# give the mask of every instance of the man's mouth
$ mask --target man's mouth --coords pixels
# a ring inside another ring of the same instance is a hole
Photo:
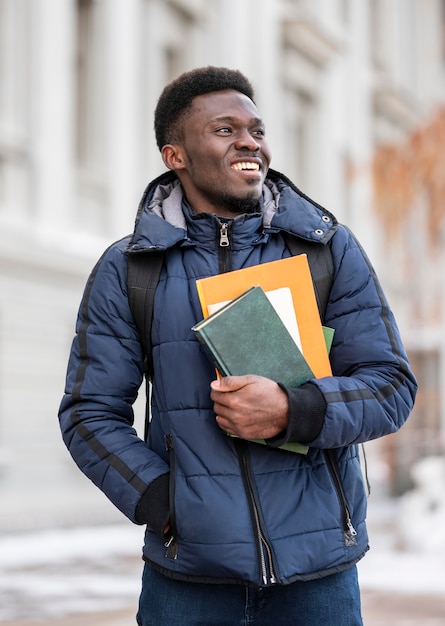
[[[231,169],[234,169],[238,171],[259,171],[260,167],[258,163],[246,161],[247,162],[240,162],[234,163],[231,165]]]

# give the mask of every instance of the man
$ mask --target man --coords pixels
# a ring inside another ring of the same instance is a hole
[[[397,431],[408,418],[417,388],[393,317],[373,270],[356,240],[333,216],[301,193],[290,181],[269,168],[271,154],[249,81],[237,71],[210,67],[185,73],[163,90],[155,112],[156,139],[168,172],[149,184],[140,205],[133,235],[112,245],[97,264],[89,280],[80,309],[60,414],[63,437],[77,464],[129,519],[147,526],[144,549],[145,564],[138,616],[139,625],[222,624],[355,626],[362,623],[356,564],[369,548],[365,523],[366,501],[356,444]],[[311,381],[297,389],[287,389],[275,381],[251,375],[214,380],[214,371],[190,328],[202,318],[195,279],[291,256],[283,237],[287,233],[330,247],[334,275],[324,322],[336,330],[330,356],[334,376]],[[144,373],[140,339],[128,303],[126,279],[127,257],[155,249],[166,250],[164,265],[155,294],[152,333],[153,378],[150,434],[147,445],[134,432],[132,407]],[[307,456],[276,449],[288,440],[309,444]],[[267,438],[268,446],[247,442],[248,438]]]

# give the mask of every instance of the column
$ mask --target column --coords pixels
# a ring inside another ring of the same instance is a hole
[[[109,197],[108,206],[110,222],[108,228],[112,236],[120,237],[132,229],[139,199],[142,194],[141,182],[138,178],[140,154],[139,146],[145,141],[154,141],[153,137],[143,137],[141,119],[142,72],[138,71],[147,60],[142,58],[142,48],[140,44],[145,27],[139,23],[143,15],[141,0],[107,0],[106,6],[107,50],[108,76],[106,94],[108,115],[107,124],[107,140],[109,149],[108,160],[108,183]]]

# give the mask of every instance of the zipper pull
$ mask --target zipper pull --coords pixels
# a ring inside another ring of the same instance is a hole
[[[174,448],[173,442],[173,438],[171,434],[166,434],[165,437],[166,450],[169,452],[172,452]]]
[[[352,522],[350,518],[348,518],[347,523],[347,530],[344,532],[345,544],[347,547],[351,547],[357,545],[357,541],[356,539],[357,533],[354,527],[353,528]]]
[[[165,548],[167,548],[166,554],[166,558],[170,558],[171,559],[176,560],[178,556],[178,545],[173,535],[172,535],[164,545]]]
[[[230,244],[228,236],[228,231],[229,227],[228,223],[221,223],[220,234],[220,241],[219,243],[220,247],[228,247]]]

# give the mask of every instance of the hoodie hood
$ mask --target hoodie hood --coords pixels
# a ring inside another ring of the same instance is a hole
[[[263,187],[263,193],[260,203],[264,233],[284,231],[308,240],[326,244],[337,229],[337,221],[334,216],[304,194],[288,179],[288,178],[270,168]],[[147,187],[140,202],[136,218],[134,231],[127,250],[135,252],[146,250],[164,250],[187,240],[187,226],[183,208],[184,194],[178,178],[174,172],[167,172],[152,181]]]

